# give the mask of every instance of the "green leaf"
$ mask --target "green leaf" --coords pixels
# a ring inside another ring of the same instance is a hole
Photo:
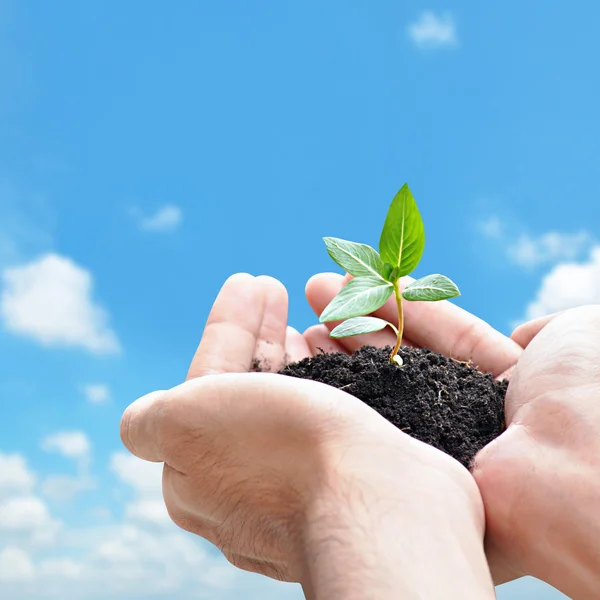
[[[388,212],[379,242],[379,250],[382,260],[389,263],[398,268],[398,278],[412,272],[419,263],[423,253],[425,242],[425,236],[423,223],[415,201],[406,183],[394,197]]]
[[[335,262],[353,276],[370,276],[383,278],[382,273],[384,272],[383,263],[377,251],[368,245],[356,243],[336,238],[328,237],[323,238],[327,247],[328,253]]]
[[[447,299],[459,296],[460,292],[457,286],[448,278],[439,274],[433,274],[414,281],[405,287],[402,293],[402,297],[406,300],[411,301],[435,301]]]
[[[347,320],[333,329],[330,335],[334,338],[341,338],[364,334],[380,331],[390,324],[386,321],[378,318],[370,317],[356,317]]]
[[[393,272],[394,268],[392,265],[386,262],[384,264],[382,276],[388,281],[392,281],[391,276]]]
[[[366,315],[380,308],[389,298],[393,292],[393,285],[380,278],[370,277],[358,277],[349,281],[345,286],[324,310],[320,318],[320,322],[326,322],[346,319]]]

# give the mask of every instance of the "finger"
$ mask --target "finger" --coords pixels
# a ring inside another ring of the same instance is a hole
[[[283,368],[285,361],[285,350],[288,313],[288,297],[287,290],[279,280],[266,276],[260,276],[255,279],[262,287],[265,300],[263,316],[255,347],[254,356],[261,371],[266,372],[276,372]]]
[[[262,325],[266,300],[262,283],[250,275],[241,273],[232,276],[225,282],[216,299],[209,316],[198,348],[193,359],[187,376],[188,380],[206,375],[230,372],[248,372],[251,368],[258,338]]]
[[[513,375],[514,371],[516,367],[516,363],[506,370],[499,375],[495,376],[496,380],[500,381],[507,380],[505,381],[510,381]]]
[[[330,331],[325,325],[321,324],[322,325],[315,325],[308,328],[303,335],[309,347],[311,356],[314,356],[322,352],[329,353],[335,353],[339,352],[343,353],[347,353],[347,352],[343,345],[336,340],[330,337]]]
[[[286,362],[291,363],[298,362],[303,359],[313,355],[310,347],[305,337],[293,327],[289,326],[287,328],[285,345],[286,353]]]
[[[406,338],[415,346],[428,348],[461,361],[471,361],[483,371],[498,375],[516,363],[522,351],[516,342],[505,336],[480,319],[448,301],[439,302],[403,302]],[[312,285],[316,288],[318,283],[319,291],[312,289],[311,294],[315,300],[319,294],[320,303],[330,300],[338,293],[348,279],[336,274],[321,274]],[[390,299],[384,306],[373,314],[378,317],[397,324],[397,308],[394,300]],[[402,278],[401,286],[406,285],[412,278]],[[325,307],[316,304],[313,309],[317,312]]]
[[[517,327],[510,336],[513,341],[523,348],[526,348],[535,336],[551,321],[556,317],[565,311],[561,311],[529,321]]]
[[[350,278],[333,273],[324,273],[313,276],[307,283],[305,291],[308,302],[318,317],[337,294]],[[343,350],[350,354],[365,345],[379,347],[394,346],[397,338],[392,329],[387,327],[381,331],[363,335],[340,338],[337,342]],[[323,324],[323,328],[330,332],[342,321],[335,321]],[[412,345],[406,338],[402,341],[408,345]]]
[[[461,361],[470,361],[482,371],[492,373],[495,377],[515,365],[523,351],[516,343],[481,319],[461,308],[447,301],[439,302],[404,302],[405,326],[408,336],[420,346],[429,348],[439,353]]]
[[[169,393],[165,391],[156,391],[139,399],[127,408],[121,420],[120,427],[120,437],[126,448],[134,455],[144,460],[152,462],[164,462],[165,458],[157,434],[159,430],[163,412]]]

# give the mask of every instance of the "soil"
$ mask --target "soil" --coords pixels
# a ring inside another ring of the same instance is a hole
[[[505,429],[504,404],[507,382],[496,382],[492,375],[479,372],[474,366],[451,359],[427,349],[401,348],[399,353],[405,363],[400,367],[389,362],[391,348],[379,349],[366,345],[350,356],[342,353],[323,353],[286,366],[281,372],[285,375],[318,381],[343,390],[359,398],[404,432],[445,452],[469,468],[477,452],[500,434]]]

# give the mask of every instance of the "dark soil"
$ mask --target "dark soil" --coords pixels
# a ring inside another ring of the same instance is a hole
[[[285,375],[318,381],[346,391],[360,399],[406,433],[445,452],[469,468],[476,453],[505,430],[504,399],[507,387],[507,382],[496,382],[491,374],[483,374],[470,365],[447,358],[430,350],[402,347],[399,353],[404,362],[402,368],[389,362],[390,348],[382,349],[365,346],[350,356],[341,353],[329,354],[324,353],[286,366],[281,372]]]

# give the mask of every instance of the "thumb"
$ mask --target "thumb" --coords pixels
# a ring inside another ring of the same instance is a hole
[[[564,311],[558,312],[529,321],[517,327],[509,337],[523,348],[526,348],[533,339],[547,324]]]
[[[122,417],[120,424],[120,434],[122,442],[131,453],[141,459],[152,462],[165,462],[161,447],[159,431],[160,419],[168,399],[169,391],[157,391],[146,395],[131,404],[126,410]]]

